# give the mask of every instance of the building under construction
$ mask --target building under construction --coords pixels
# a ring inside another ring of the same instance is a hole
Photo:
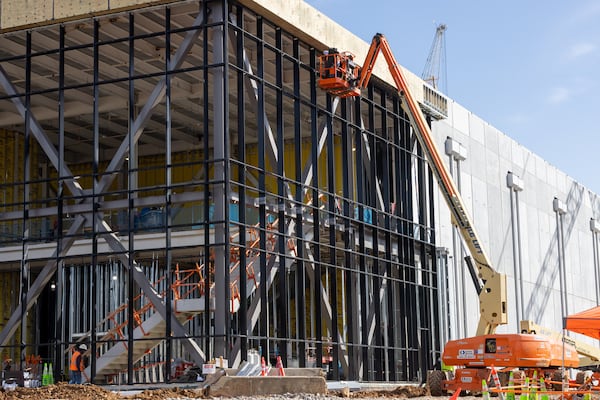
[[[0,2],[0,141],[3,203],[0,211],[0,355],[24,367],[30,362],[52,362],[55,376],[66,374],[71,350],[76,343],[87,343],[89,363],[83,379],[98,383],[171,382],[182,365],[223,357],[235,368],[255,350],[273,362],[280,355],[286,366],[323,367],[331,379],[374,381],[421,381],[436,363],[445,340],[469,334],[478,314],[475,291],[465,281],[459,246],[435,180],[383,64],[360,97],[341,99],[318,89],[318,56],[330,46],[351,51],[362,61],[369,46],[301,1],[244,0],[166,1],[115,0],[86,4],[56,0],[36,0],[25,10],[18,0]],[[596,304],[598,284],[571,279],[584,271],[598,271],[597,224],[589,222],[600,209],[595,195],[531,154],[412,74],[408,80],[440,143],[447,151],[450,170],[468,175],[463,187],[493,260],[511,279],[511,314],[553,325],[557,299],[569,298],[569,307]],[[543,194],[519,200],[520,179],[543,189]],[[552,196],[560,197],[567,204],[553,226]],[[506,173],[519,185],[506,188]],[[468,148],[476,160],[464,159]],[[545,295],[531,299],[534,290]]]

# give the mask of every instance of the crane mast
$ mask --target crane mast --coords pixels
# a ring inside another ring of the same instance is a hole
[[[434,38],[425,66],[422,73],[421,78],[435,89],[441,90],[442,92],[447,93],[446,59],[445,32],[448,27],[444,24],[439,24],[436,28],[436,32]]]
[[[411,93],[401,70],[384,35],[377,33],[373,38],[363,66],[355,65],[353,54],[346,52],[340,53],[332,49],[321,57],[319,86],[331,94],[344,98],[359,96],[362,89],[366,88],[371,77],[375,63],[380,53],[384,56],[397,89],[402,99],[402,107],[408,116],[417,138],[423,149],[431,169],[436,177],[440,190],[451,212],[453,222],[458,228],[467,247],[482,284],[475,287],[479,294],[480,310],[480,318],[477,329],[477,335],[492,334],[498,325],[507,324],[506,276],[494,270],[468,214],[461,197],[444,163],[432,137],[431,131],[420,108]]]

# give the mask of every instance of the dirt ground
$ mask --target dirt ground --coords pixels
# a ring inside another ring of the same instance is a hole
[[[146,390],[139,394],[121,394],[109,391],[99,386],[86,384],[82,385],[71,385],[64,383],[38,388],[19,388],[10,392],[5,392],[0,389],[0,400],[11,400],[15,399],[28,400],[66,399],[81,400],[120,400],[124,399],[135,400],[158,400],[184,398],[206,398],[202,390],[182,389],[178,388],[166,389]],[[446,400],[448,397],[431,397],[425,387],[411,386],[400,386],[395,389],[376,391],[371,390],[350,392],[334,391],[325,396],[319,398],[323,399],[348,398],[364,399],[379,398],[410,398],[414,400]],[[287,397],[296,399],[303,398],[298,393],[291,396],[271,396],[283,399]],[[465,396],[460,400],[469,400]]]
[[[72,385],[64,383],[59,383],[40,388],[17,388],[15,391],[5,392],[0,389],[0,400],[12,400],[16,399],[29,400],[66,399],[81,400],[116,400],[127,399],[131,400],[135,399],[144,400],[160,400],[172,398],[205,398],[201,390],[178,389],[180,388],[166,389],[146,390],[139,394],[133,395],[123,395],[109,391],[99,386],[86,384],[82,385]]]

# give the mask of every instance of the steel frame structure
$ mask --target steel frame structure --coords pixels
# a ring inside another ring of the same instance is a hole
[[[127,349],[126,382],[134,383],[134,371],[145,361],[134,358],[134,339],[136,297],[142,292],[165,321],[162,346],[151,354],[165,363],[163,381],[172,381],[172,359],[181,356],[198,363],[222,355],[237,367],[253,347],[270,356],[281,355],[287,365],[328,367],[332,379],[420,381],[436,361],[441,349],[433,210],[433,179],[394,91],[381,82],[373,82],[365,96],[353,100],[332,98],[316,89],[317,50],[234,0],[190,1],[94,18],[0,36],[0,122],[6,135],[14,135],[17,159],[2,187],[6,201],[0,212],[1,232],[12,232],[0,242],[0,271],[21,275],[20,296],[0,311],[11,316],[0,328],[0,352],[19,355],[24,365],[27,354],[37,353],[52,361],[59,376],[71,344],[84,339],[95,348],[123,343]],[[208,276],[204,293],[211,293],[215,303],[185,327],[177,318],[172,296],[161,293],[172,286],[174,264],[201,263]],[[122,301],[127,305],[126,334],[107,343],[101,338],[107,311]],[[256,291],[247,290],[249,264],[261,272]],[[158,211],[159,223],[144,227],[140,210]],[[230,312],[233,285],[239,290],[239,310]],[[231,281],[233,258],[239,269],[239,283]],[[96,359],[92,356],[90,380],[96,381]],[[52,323],[42,322],[42,312],[53,314]],[[52,232],[42,229],[55,220]],[[45,171],[39,179],[31,170]]]

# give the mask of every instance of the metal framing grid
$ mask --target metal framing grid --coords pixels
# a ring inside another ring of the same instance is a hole
[[[74,342],[87,341],[100,357],[92,357],[86,378],[97,383],[117,378],[130,383],[139,381],[139,371],[149,365],[161,365],[160,381],[172,381],[176,358],[186,358],[198,363],[220,355],[237,367],[254,348],[271,360],[280,355],[285,365],[327,367],[330,377],[371,381],[422,381],[439,356],[440,344],[433,209],[433,179],[394,91],[375,81],[361,98],[339,100],[317,90],[317,50],[237,2],[218,1],[186,2],[0,36],[0,110],[10,123],[1,128],[16,135],[15,147],[21,166],[4,166],[11,176],[1,185],[6,202],[0,213],[2,232],[0,255],[18,254],[20,261],[0,262],[0,269],[21,274],[21,298],[0,312],[11,316],[0,332],[0,352],[19,355],[24,366],[28,354],[40,354],[61,372]],[[180,265],[200,268],[195,283],[201,306],[184,323],[175,312],[182,305],[170,289],[179,282],[175,271]],[[116,373],[102,357],[120,346],[127,359]],[[156,318],[157,331],[139,333]],[[43,172],[40,180],[31,172],[34,167]],[[44,321],[44,312],[50,312],[52,322]],[[120,334],[107,337],[120,324]]]

